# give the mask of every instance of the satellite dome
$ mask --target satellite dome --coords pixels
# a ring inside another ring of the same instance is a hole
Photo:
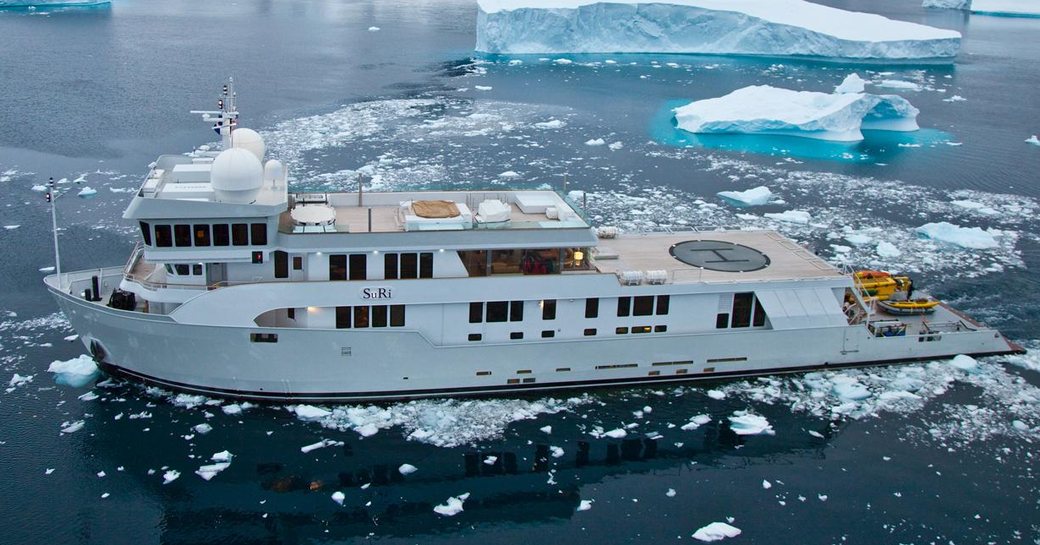
[[[246,149],[236,147],[222,151],[214,160],[211,169],[211,183],[217,200],[221,202],[240,203],[250,203],[254,201],[262,186],[264,170],[260,161],[253,152]]]
[[[264,165],[264,184],[270,184],[272,188],[278,188],[284,185],[287,175],[286,169],[280,161],[276,160],[268,160]]]
[[[237,128],[232,133],[233,147],[247,150],[254,154],[258,160],[263,161],[266,148],[265,144],[262,138],[256,131],[246,128]]]

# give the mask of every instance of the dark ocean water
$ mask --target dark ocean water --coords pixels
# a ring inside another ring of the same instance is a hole
[[[737,224],[776,227],[836,262],[912,271],[936,294],[1033,348],[1040,323],[1037,269],[1040,265],[1040,149],[1023,141],[1040,130],[1040,20],[990,17],[923,9],[913,0],[827,2],[961,31],[966,36],[956,65],[849,65],[791,60],[659,55],[474,57],[475,4],[451,1],[116,1],[110,7],[0,11],[0,309],[0,380],[32,375],[0,396],[0,543],[337,543],[370,540],[386,543],[634,543],[687,540],[702,525],[729,521],[744,532],[733,543],[1040,543],[1040,508],[1034,452],[1040,437],[1040,358],[983,359],[971,373],[940,363],[673,388],[564,392],[553,397],[456,400],[337,407],[320,422],[304,421],[282,406],[247,407],[109,382],[78,388],[56,385],[46,366],[83,353],[42,286],[40,268],[53,265],[48,207],[33,186],[55,176],[69,192],[60,201],[64,269],[123,264],[135,240],[120,214],[153,158],[208,143],[213,134],[186,111],[211,107],[221,80],[235,76],[243,124],[263,132],[271,154],[289,160],[295,187],[347,189],[363,166],[374,188],[563,185],[589,191],[589,213],[596,221],[630,230]],[[870,136],[863,143],[841,148],[788,138],[693,138],[672,128],[668,108],[756,83],[828,91],[852,70],[869,80],[895,79],[920,83],[922,91],[900,93],[921,110],[919,134]],[[974,251],[922,239],[913,229],[937,221],[993,230],[998,247]],[[766,185],[785,202],[747,209],[732,208],[714,193]],[[737,436],[728,422],[737,410],[765,416],[775,434]],[[224,449],[234,454],[230,466],[207,482],[194,473]],[[808,226],[771,221],[764,213],[805,210],[814,218]],[[463,512],[448,518],[433,509],[467,492]],[[837,392],[853,381],[870,391],[865,399],[842,398]],[[876,241],[891,241],[901,253],[878,255]],[[845,236],[866,235],[874,242],[854,247]],[[85,185],[99,190],[91,200],[75,196]],[[300,448],[327,439],[330,445],[305,453]],[[180,477],[163,485],[170,469]],[[82,420],[79,431],[60,431]]]

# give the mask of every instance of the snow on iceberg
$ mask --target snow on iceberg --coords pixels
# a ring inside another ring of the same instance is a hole
[[[93,359],[87,355],[82,355],[70,360],[64,361],[55,361],[50,364],[47,371],[55,374],[55,382],[59,384],[65,385],[76,388],[85,386],[97,376],[99,371]]]
[[[999,246],[992,230],[987,231],[977,227],[966,228],[946,222],[924,224],[916,229],[917,233],[931,239],[971,249],[991,249]]]
[[[738,536],[741,532],[741,530],[726,523],[720,522],[714,522],[697,530],[692,537],[701,541],[710,542]]]
[[[886,18],[879,15],[848,11],[799,0],[673,0],[662,2],[571,0],[478,0],[476,50],[488,53],[523,54],[574,53],[689,53],[875,59],[915,59],[954,58],[960,46],[960,33]]]
[[[862,129],[901,131],[914,131],[920,129],[915,119],[920,111],[903,98],[895,95],[877,95],[865,93],[845,93],[829,94],[820,92],[798,91],[764,85],[741,88],[722,97],[702,100],[674,109],[677,126],[683,130],[695,133],[735,133],[789,135],[836,141],[859,141],[863,139]]]
[[[765,186],[759,186],[754,188],[743,191],[726,191],[718,192],[717,195],[725,199],[736,203],[742,206],[755,206],[767,204],[773,197],[773,193]]]

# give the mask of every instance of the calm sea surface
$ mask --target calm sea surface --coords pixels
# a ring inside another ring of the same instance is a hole
[[[63,268],[121,265],[136,240],[120,213],[154,157],[210,143],[214,135],[187,110],[211,108],[223,78],[235,77],[243,125],[262,131],[271,155],[288,160],[295,188],[351,189],[359,169],[371,176],[371,189],[562,186],[589,191],[588,212],[598,222],[631,231],[739,224],[780,229],[836,263],[911,271],[934,293],[1034,349],[1040,326],[1040,148],[1023,141],[1040,130],[1040,20],[990,17],[920,8],[916,0],[831,1],[827,3],[961,31],[966,36],[956,65],[835,64],[800,60],[651,55],[479,57],[473,54],[476,5],[457,1],[118,1],[96,8],[0,11],[0,381],[0,446],[0,543],[417,543],[615,543],[684,542],[710,522],[727,522],[743,530],[733,543],[1040,543],[1040,498],[1035,467],[1040,430],[1040,357],[989,358],[968,371],[937,363],[664,389],[635,388],[534,397],[337,406],[320,421],[304,421],[285,406],[242,406],[103,380],[78,389],[55,384],[47,366],[84,353],[40,281],[53,260],[48,208],[36,186],[52,176],[66,189],[59,206]],[[672,127],[669,108],[757,83],[828,92],[853,70],[869,81],[898,80],[918,83],[920,91],[870,88],[903,95],[921,110],[918,134],[869,134],[865,142],[845,146],[779,137],[692,137]],[[969,249],[920,238],[915,228],[941,221],[990,230],[995,248]],[[734,209],[715,193],[768,186],[779,200],[761,207]],[[773,434],[737,436],[728,419],[743,410],[767,418]],[[227,449],[231,465],[208,481],[195,472]],[[791,209],[809,212],[810,224],[783,223],[764,215]],[[465,494],[462,513],[443,517],[433,509]],[[877,242],[890,242],[899,252],[878,253]],[[77,196],[86,186],[98,191],[91,199]]]

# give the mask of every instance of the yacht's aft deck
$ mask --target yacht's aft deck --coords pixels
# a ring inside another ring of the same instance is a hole
[[[665,271],[668,283],[725,282],[759,280],[769,281],[842,276],[840,271],[801,246],[772,231],[706,231],[702,232],[634,234],[620,236],[616,239],[601,240],[595,262],[599,272],[616,274],[623,271]],[[704,269],[687,264],[671,255],[670,250],[673,245],[691,240],[722,241],[750,247],[766,255],[770,263],[762,269],[746,272],[730,272]]]

